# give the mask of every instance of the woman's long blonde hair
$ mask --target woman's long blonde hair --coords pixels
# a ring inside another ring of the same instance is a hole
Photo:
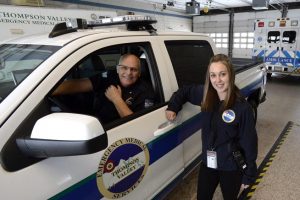
[[[235,84],[235,72],[234,72],[232,64],[230,60],[227,55],[221,54],[217,54],[212,57],[208,66],[204,88],[204,93],[201,108],[202,111],[209,111],[209,112],[213,111],[215,105],[220,101],[217,92],[213,87],[210,80],[210,68],[212,63],[220,62],[226,66],[228,72],[229,80],[229,85],[228,89],[227,94],[221,107],[221,111],[227,110],[228,109],[232,107],[236,100],[236,99],[241,97],[240,91],[239,90]]]

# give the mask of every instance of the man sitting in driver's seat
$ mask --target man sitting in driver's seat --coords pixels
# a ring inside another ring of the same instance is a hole
[[[136,56],[132,54],[126,54],[121,56],[117,69],[118,78],[113,79],[113,74],[108,72],[106,76],[96,75],[89,78],[77,79],[64,81],[53,93],[52,95],[67,94],[71,94],[75,93],[93,91],[95,95],[94,100],[93,111],[94,115],[100,119],[104,124],[112,121],[132,114],[136,112],[152,106],[154,103],[154,92],[151,86],[144,81],[140,80],[141,68],[140,59]]]

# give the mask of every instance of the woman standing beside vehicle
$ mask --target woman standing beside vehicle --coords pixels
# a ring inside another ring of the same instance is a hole
[[[240,188],[244,189],[254,182],[257,170],[256,162],[257,154],[257,136],[252,108],[241,94],[235,83],[235,76],[231,62],[227,56],[219,53],[211,58],[206,77],[205,85],[184,86],[175,93],[174,93],[169,102],[166,112],[166,116],[168,120],[174,120],[177,114],[181,109],[183,104],[188,101],[193,104],[197,105],[201,105],[201,110],[203,117],[201,121],[202,133],[202,161],[199,173],[197,198],[203,200],[208,200],[212,199],[216,188],[219,183],[225,200],[232,200],[237,198]]]

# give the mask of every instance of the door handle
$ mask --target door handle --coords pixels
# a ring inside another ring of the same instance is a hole
[[[279,49],[279,47],[277,47],[277,52]]]
[[[159,125],[157,130],[154,132],[154,136],[158,136],[161,135],[174,128],[177,124],[174,120],[174,122],[170,121],[167,121]]]
[[[283,51],[283,47],[281,47],[281,51]]]

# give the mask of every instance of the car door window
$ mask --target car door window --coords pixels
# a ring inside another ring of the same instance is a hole
[[[204,84],[206,71],[210,59],[213,55],[212,49],[210,45],[207,41],[165,41],[165,44],[172,62],[179,88],[187,84]]]
[[[109,102],[105,95],[108,86],[113,85],[115,86],[120,85],[119,78],[117,71],[117,67],[120,57],[125,54],[133,54],[140,58],[141,70],[140,80],[144,83],[142,84],[150,87],[148,92],[153,91],[153,103],[160,103],[162,100],[158,94],[157,96],[155,91],[158,91],[159,86],[159,82],[155,81],[154,74],[155,68],[155,64],[149,43],[135,43],[133,44],[125,44],[112,46],[98,50],[88,55],[75,65],[66,77],[66,80],[75,80],[84,78],[89,79],[93,86],[94,90],[89,92],[72,94],[73,95],[62,95],[50,98],[55,98],[58,103],[54,103],[57,108],[52,110],[60,111],[64,111],[67,106],[67,112],[74,112],[96,116],[104,125],[111,123],[120,118],[117,111],[114,107],[113,103]],[[130,103],[127,104],[134,111],[143,111],[137,107],[131,107]],[[123,88],[124,91],[127,88]],[[65,104],[66,106],[60,106]],[[145,106],[146,109],[149,106]]]

